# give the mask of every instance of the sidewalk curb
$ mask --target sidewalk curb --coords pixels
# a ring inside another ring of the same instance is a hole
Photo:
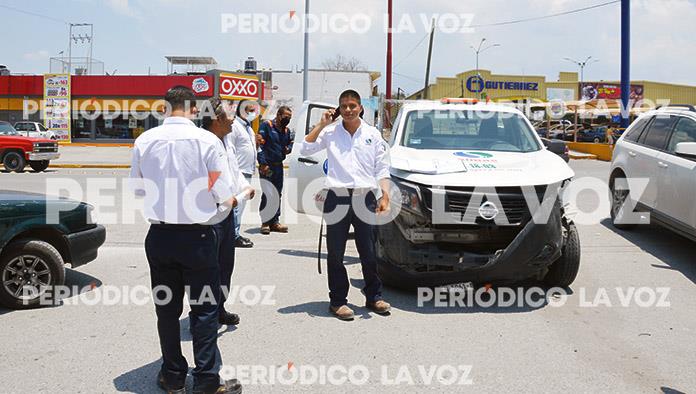
[[[96,169],[130,169],[132,165],[126,164],[100,164],[50,164],[48,168],[60,168],[79,169],[83,168],[87,169],[91,168]]]

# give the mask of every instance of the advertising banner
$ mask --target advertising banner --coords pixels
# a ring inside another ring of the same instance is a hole
[[[70,123],[71,111],[71,79],[69,74],[44,74],[44,112],[43,116],[45,125],[48,129],[53,131],[59,141],[70,142],[71,138],[70,131],[71,121]]]
[[[584,101],[599,99],[607,99],[616,100],[621,99],[621,87],[619,84],[603,83],[583,83],[580,87],[580,99]],[[630,85],[630,100],[638,101],[643,99],[644,91],[643,85]]]
[[[221,73],[219,80],[219,95],[221,99],[235,100],[252,99],[259,99],[261,90],[260,82],[256,76],[252,76],[246,75]]]

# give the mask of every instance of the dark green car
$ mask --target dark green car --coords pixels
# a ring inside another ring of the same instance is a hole
[[[15,191],[0,191],[0,304],[13,309],[24,309],[43,305],[45,300],[50,300],[56,286],[64,285],[65,275],[65,264],[69,263],[74,268],[92,261],[97,257],[98,249],[105,241],[105,227],[92,223],[91,216],[92,206],[83,202],[31,193]]]

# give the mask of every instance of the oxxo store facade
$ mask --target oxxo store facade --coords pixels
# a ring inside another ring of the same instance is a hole
[[[163,97],[167,90],[174,86],[181,85],[192,88],[201,101],[216,96],[229,100],[258,99],[266,99],[269,91],[256,75],[232,73],[220,70],[213,70],[203,75],[165,75],[121,76],[71,76],[69,84],[70,106],[69,130],[64,131],[61,142],[95,142],[112,143],[131,142],[143,132],[161,124],[165,107]],[[0,77],[0,119],[12,123],[22,120],[29,120],[45,123],[47,110],[51,113],[51,100],[45,100],[44,75],[11,75]],[[26,111],[29,115],[23,116]]]
[[[513,75],[492,74],[490,70],[471,70],[458,74],[453,77],[437,77],[436,82],[428,86],[427,97],[423,90],[414,93],[409,99],[425,98],[429,99],[454,98],[478,98],[499,101],[507,100],[518,102],[527,100],[532,102],[558,100],[568,101],[577,100],[609,99],[611,100],[620,98],[620,81],[585,81],[581,89],[577,72],[560,72],[557,81],[547,81],[545,76]],[[670,100],[671,103],[696,105],[696,86],[691,86],[649,81],[631,81],[631,95],[632,100],[644,100],[657,103],[658,100]]]

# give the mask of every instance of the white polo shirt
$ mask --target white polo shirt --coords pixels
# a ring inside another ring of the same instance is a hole
[[[231,174],[226,152],[220,139],[210,132],[196,127],[191,120],[181,117],[169,117],[159,126],[147,131],[137,138],[134,144],[130,178],[136,194],[144,196],[144,215],[151,223],[163,222],[173,224],[208,224],[223,208],[218,208],[220,204],[230,199],[233,195]]]
[[[325,186],[329,188],[378,188],[378,181],[390,177],[389,147],[377,129],[363,121],[352,137],[345,129],[342,121],[328,126],[322,131],[315,142],[311,143],[304,140],[300,150],[300,155],[311,155],[327,148],[328,170]]]
[[[232,130],[229,134],[225,136],[225,144],[228,150],[232,150],[236,158],[239,169],[245,174],[252,175],[255,173],[257,156],[257,151],[255,135],[253,130],[247,122],[239,117],[237,117],[232,126]]]

